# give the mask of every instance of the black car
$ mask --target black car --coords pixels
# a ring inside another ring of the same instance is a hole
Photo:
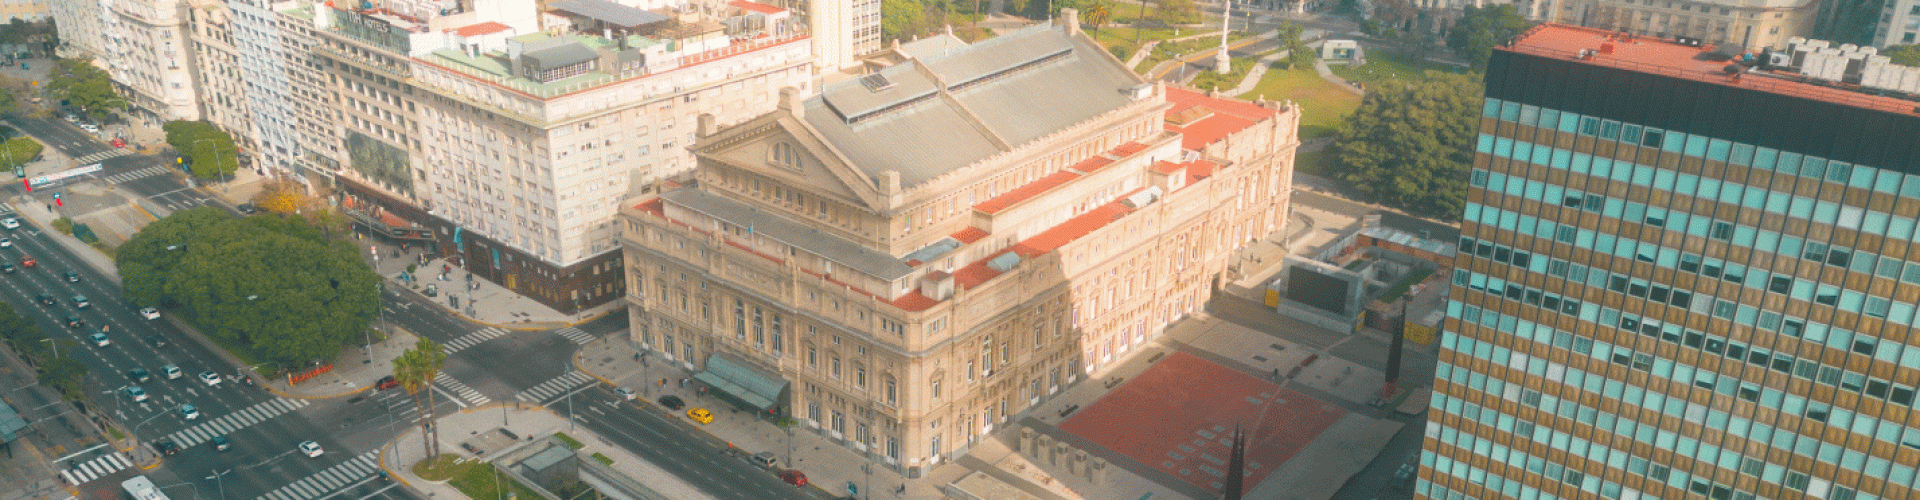
[[[215,450],[223,452],[229,450],[231,446],[229,438],[225,435],[213,436],[210,441],[211,444]]]
[[[145,382],[150,379],[150,374],[144,368],[134,368],[128,372],[128,377],[134,382],[138,383]]]
[[[76,283],[80,281],[80,276],[76,272],[72,271],[66,271],[64,274],[66,280],[70,282],[76,282]]]
[[[9,262],[0,262],[0,272],[4,272],[10,274],[16,272],[17,268],[13,263]]]
[[[44,293],[36,294],[36,300],[43,305],[55,305],[55,299],[49,294]]]
[[[660,404],[670,410],[678,411],[684,407],[685,405],[684,401],[679,397],[672,395],[665,395],[658,399]]]
[[[85,320],[77,316],[67,316],[67,326],[71,328],[76,328],[85,326],[86,324]]]
[[[152,336],[146,337],[145,341],[156,348],[166,347],[170,343],[162,336],[156,335]]]
[[[169,439],[162,439],[155,442],[154,445],[157,451],[164,455],[174,455],[180,451],[178,444]]]

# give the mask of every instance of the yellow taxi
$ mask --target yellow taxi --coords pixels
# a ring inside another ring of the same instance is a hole
[[[709,410],[702,408],[696,407],[690,409],[686,412],[687,416],[694,421],[700,424],[709,424],[715,419]]]

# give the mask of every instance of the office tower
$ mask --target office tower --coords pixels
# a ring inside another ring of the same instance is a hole
[[[727,125],[774,109],[779,87],[809,88],[813,63],[806,31],[785,10],[743,1],[707,6],[685,4],[653,12],[602,0],[556,0],[535,15],[532,1],[503,0],[419,19],[395,10],[323,8],[314,51],[328,74],[340,146],[332,179],[347,197],[345,205],[358,222],[388,237],[427,247],[431,256],[449,258],[477,276],[563,311],[574,312],[618,299],[623,286],[615,217],[622,200],[693,168],[690,152],[698,115],[709,114]]]
[[[1247,102],[1146,83],[1080,31],[1069,8],[1061,26],[1036,26],[947,51],[907,52],[904,60],[870,75],[827,85],[817,97],[784,91],[779,109],[723,130],[704,119],[696,147],[695,182],[629,201],[621,217],[632,342],[697,371],[696,377],[744,405],[796,419],[801,430],[820,433],[912,476],[959,455],[996,428],[1093,371],[1117,362],[1181,316],[1202,306],[1224,278],[1232,251],[1277,229],[1286,217],[1299,112],[1284,104]]]
[[[1600,498],[1833,499],[1914,498],[1915,464],[1920,461],[1920,421],[1913,416],[1914,386],[1920,379],[1920,341],[1912,340],[1916,299],[1920,301],[1920,254],[1912,250],[1920,207],[1920,102],[1829,82],[1805,82],[1792,72],[1735,66],[1718,49],[1586,28],[1543,24],[1493,52],[1455,274],[1416,492],[1420,498]]]

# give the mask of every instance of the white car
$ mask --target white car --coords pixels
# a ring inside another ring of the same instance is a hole
[[[184,419],[189,421],[198,419],[200,417],[200,413],[194,405],[190,404],[184,404],[180,407],[180,411]]]
[[[4,228],[10,230],[17,229],[21,227],[20,223],[16,217],[7,217],[0,220],[0,228]]]
[[[111,345],[111,340],[104,332],[95,332],[90,337],[90,341],[98,347],[106,347]]]
[[[169,364],[162,367],[163,375],[168,379],[177,379],[183,376],[182,370],[176,365],[172,364]]]
[[[310,457],[319,457],[325,452],[318,443],[313,441],[305,441],[298,445],[299,450],[307,456]]]
[[[125,390],[128,396],[135,402],[146,402],[149,398],[148,394],[140,386],[131,386],[126,389]]]
[[[198,377],[209,386],[217,386],[221,384],[222,380],[219,375],[212,371],[205,371],[207,372],[200,373]]]
[[[156,320],[160,318],[160,313],[154,307],[147,307],[142,309],[138,312],[146,319],[151,320]]]
[[[10,238],[6,238],[0,237],[0,248],[8,248],[14,246]]]

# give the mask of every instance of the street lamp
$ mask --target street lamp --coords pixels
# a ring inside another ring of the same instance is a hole
[[[220,500],[225,500],[223,476],[234,472],[232,468],[225,471],[210,471],[211,475],[206,478],[207,479],[215,480],[219,489]]]

